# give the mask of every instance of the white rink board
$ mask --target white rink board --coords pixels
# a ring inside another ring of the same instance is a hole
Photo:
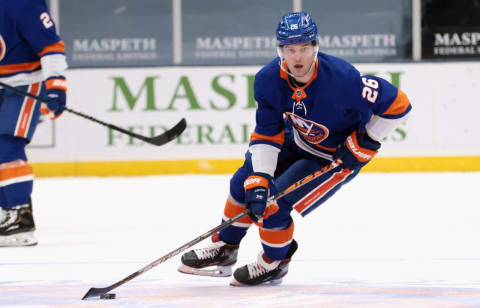
[[[255,125],[255,108],[247,108],[249,101],[249,84],[260,67],[245,66],[241,67],[182,67],[68,70],[67,76],[70,86],[68,97],[68,107],[123,128],[134,127],[136,133],[149,136],[152,126],[154,135],[162,133],[160,126],[171,127],[183,117],[187,118],[188,126],[181,139],[157,148],[115,132],[111,139],[107,128],[66,112],[52,127],[48,120],[39,125],[38,138],[27,151],[31,162],[110,161],[135,160],[206,159],[241,159],[248,145],[248,138]],[[367,64],[355,65],[363,73],[375,73],[391,81],[396,78],[400,87],[409,97],[413,106],[410,119],[385,141],[380,156],[447,156],[480,155],[480,144],[476,141],[480,135],[480,126],[477,122],[480,107],[477,88],[480,88],[480,63],[468,62],[455,63],[399,64]]]

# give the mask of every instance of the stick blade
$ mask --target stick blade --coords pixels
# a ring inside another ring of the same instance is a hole
[[[108,293],[110,290],[110,288],[90,288],[86,294],[82,297],[82,301],[83,300],[94,297],[100,296],[100,295]]]
[[[174,127],[168,130],[164,133],[155,137],[149,138],[148,138],[147,142],[158,146],[165,144],[171,141],[183,133],[187,126],[185,118],[182,118]]]

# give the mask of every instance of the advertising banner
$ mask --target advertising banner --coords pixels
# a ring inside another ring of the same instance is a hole
[[[69,82],[68,103],[69,107],[142,135],[154,136],[173,126],[182,118],[187,119],[188,127],[180,137],[166,145],[159,147],[153,146],[74,115],[67,112],[51,126],[51,122],[42,123],[37,134],[53,135],[41,130],[53,128],[54,146],[48,147],[29,146],[29,157],[32,162],[106,161],[207,159],[241,159],[247,149],[250,135],[254,128],[256,104],[253,97],[254,74],[261,68],[257,66],[238,67],[184,67],[129,69],[82,69],[70,70],[67,75]],[[476,90],[480,87],[480,63],[450,63],[446,64],[360,64],[356,66],[363,74],[374,74],[385,78],[403,90],[409,97],[413,106],[410,118],[396,129],[384,140],[380,156],[388,157],[403,156],[429,156],[480,155],[480,144],[471,140],[478,140],[480,135],[478,94]]]
[[[474,59],[480,59],[480,26],[476,27],[430,27],[422,31],[422,57],[425,59],[451,59],[455,58]]]
[[[380,62],[412,58],[412,30],[411,21],[412,9],[410,0],[383,0],[355,1],[345,0],[329,1],[303,0],[303,9],[311,13],[318,26],[320,50],[329,54],[340,57],[352,62]]]
[[[193,0],[182,0],[182,35],[183,39],[182,46],[182,64],[191,65],[229,65],[252,64],[259,65],[264,63],[276,56],[276,45],[275,30],[282,15],[290,11],[292,4],[292,0],[271,0],[259,1],[255,0],[229,1],[205,0],[201,1]]]
[[[70,67],[114,67],[137,66],[169,65],[173,63],[173,51],[171,46],[172,38],[172,8],[171,1],[131,0],[119,1],[115,0],[85,0],[81,1],[60,1],[60,33],[66,45],[66,55]]]
[[[172,1],[132,0],[105,0],[101,1],[85,0],[81,1],[60,1],[60,25],[61,35],[66,44],[67,59],[71,67],[120,67],[165,66],[173,65],[173,34]],[[262,65],[277,54],[275,30],[282,15],[292,10],[292,0],[245,0],[241,1],[195,0],[182,0],[179,28],[181,43],[181,55],[175,64],[198,66],[203,65]],[[318,39],[320,50],[353,62],[379,62],[409,59],[412,54],[411,0],[378,0],[363,2],[348,0],[328,1],[302,0],[302,9],[310,14],[318,26]]]

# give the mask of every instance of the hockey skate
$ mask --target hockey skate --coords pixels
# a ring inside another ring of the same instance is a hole
[[[281,283],[283,278],[288,272],[289,263],[298,246],[297,242],[293,240],[286,257],[284,260],[271,260],[261,251],[259,254],[256,262],[246,265],[235,270],[234,277],[230,283],[233,286],[251,286],[263,284],[270,284],[275,285]]]
[[[16,206],[10,209],[6,209],[0,208],[0,247],[34,246],[38,243],[34,235],[35,226],[32,211],[31,202],[28,204]]]
[[[184,273],[204,276],[227,277],[232,275],[232,268],[237,260],[239,245],[228,244],[220,240],[219,232],[212,236],[212,244],[205,248],[192,250],[182,255],[181,260],[182,264],[178,269],[178,271]]]

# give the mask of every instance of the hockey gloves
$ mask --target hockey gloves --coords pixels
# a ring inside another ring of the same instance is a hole
[[[56,77],[52,77],[45,80],[46,94],[47,100],[47,104],[42,105],[41,110],[42,114],[51,114],[51,118],[52,120],[56,119],[61,116],[66,107],[66,98],[67,82],[64,76],[58,76]]]
[[[249,216],[256,222],[262,224],[263,220],[270,216],[278,211],[278,206],[274,203],[267,207],[267,203],[269,195],[269,181],[272,177],[267,174],[263,173],[255,172],[246,179],[244,183],[245,195],[245,200],[246,208],[251,210]]]
[[[333,160],[337,160],[339,157],[343,162],[343,168],[347,168],[352,170],[356,168],[361,167],[368,163],[378,152],[378,150],[381,146],[380,143],[372,139],[367,135],[366,131],[361,131],[357,130],[352,133],[348,136],[343,144],[339,146],[333,156]]]

